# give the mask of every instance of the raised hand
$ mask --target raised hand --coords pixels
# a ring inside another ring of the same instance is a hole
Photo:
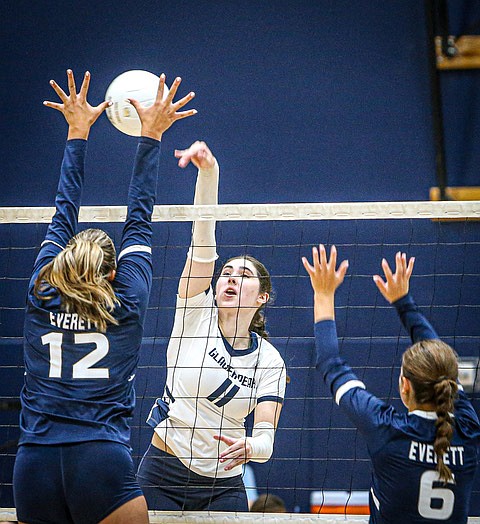
[[[73,73],[71,69],[67,70],[68,92],[68,96],[53,79],[50,83],[62,102],[58,103],[47,101],[42,102],[45,106],[50,107],[59,111],[63,114],[69,126],[68,139],[78,138],[87,139],[91,127],[106,108],[112,102],[105,101],[94,107],[89,104],[87,100],[87,96],[90,82],[90,72],[86,72],[79,92],[77,92]]]
[[[252,455],[252,448],[250,443],[245,438],[235,439],[221,435],[215,435],[214,438],[227,444],[229,447],[220,454],[220,462],[223,463],[231,460],[225,467],[225,471],[231,470],[235,467],[245,463],[249,461]]]
[[[392,303],[408,294],[409,288],[409,282],[413,269],[415,260],[414,256],[410,258],[407,264],[407,257],[405,253],[397,252],[395,258],[396,266],[395,273],[393,273],[386,259],[382,259],[382,267],[385,277],[385,282],[380,275],[374,275],[373,279],[380,292],[389,303]]]
[[[198,112],[194,109],[183,111],[178,111],[183,107],[196,95],[192,92],[174,103],[173,100],[181,82],[181,78],[177,77],[174,81],[167,96],[164,98],[165,76],[163,73],[160,77],[156,99],[153,105],[149,107],[143,107],[140,102],[134,99],[127,99],[135,108],[141,121],[141,135],[155,139],[160,140],[164,132],[171,127],[172,124],[178,120],[195,115]]]
[[[337,260],[337,251],[334,245],[331,248],[329,260],[326,251],[324,244],[320,244],[318,248],[312,247],[312,259],[313,265],[309,263],[306,257],[302,257],[302,261],[305,268],[310,277],[311,284],[314,291],[314,309],[315,323],[321,320],[334,319],[334,298],[336,289],[342,284],[348,267],[348,260],[343,260],[337,270],[336,268]]]
[[[209,169],[215,166],[215,158],[204,141],[195,141],[188,149],[182,150],[175,150],[175,157],[179,159],[178,166],[184,168],[191,162],[199,169]]]
[[[306,257],[302,257],[302,261],[305,268],[310,277],[311,283],[315,293],[326,294],[333,294],[338,287],[343,282],[348,266],[348,261],[344,260],[336,270],[337,254],[336,246],[332,245],[330,253],[330,259],[327,259],[327,253],[324,245],[320,244],[318,250],[315,246],[312,249],[313,266],[309,263]]]

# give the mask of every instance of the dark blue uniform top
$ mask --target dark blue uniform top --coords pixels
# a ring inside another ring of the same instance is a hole
[[[67,141],[56,198],[56,212],[36,260],[28,291],[24,333],[25,382],[21,395],[22,408],[20,424],[21,430],[20,444],[56,444],[98,440],[107,440],[128,444],[130,436],[129,420],[132,415],[135,399],[133,384],[152,281],[151,240],[151,216],[155,199],[161,142],[147,138],[141,138],[138,145],[128,197],[128,213],[123,232],[116,275],[112,284],[119,303],[113,314],[120,324],[108,326],[106,333],[102,333],[73,312],[66,313],[55,289],[45,290],[45,296],[54,295],[46,302],[36,297],[33,291],[35,280],[41,268],[55,257],[77,232],[77,221],[84,175],[84,167],[87,141],[78,139]]]
[[[337,403],[364,436],[373,466],[372,485],[370,496],[370,523],[408,524],[441,522],[451,524],[467,523],[469,504],[477,461],[480,426],[477,415],[460,386],[459,396],[455,403],[454,433],[450,448],[444,458],[454,475],[455,483],[444,484],[438,481],[434,448],[436,414],[431,412],[419,411],[400,413],[367,391],[351,369],[339,355],[335,321],[322,321],[315,324],[315,334],[317,353],[317,367],[321,372]],[[438,337],[433,328],[420,312],[408,294],[394,304],[413,342]]]

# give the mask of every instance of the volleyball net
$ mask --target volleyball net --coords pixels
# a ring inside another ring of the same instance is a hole
[[[480,305],[480,202],[396,202],[190,206],[156,206],[153,217],[154,225],[153,245],[154,277],[136,383],[137,403],[132,429],[133,456],[137,464],[151,440],[151,428],[144,423],[154,400],[162,394],[166,373],[166,349],[173,322],[177,285],[190,242],[192,220],[216,220],[219,265],[232,256],[254,255],[270,270],[276,298],[265,310],[271,343],[282,353],[290,380],[276,436],[274,456],[265,464],[252,464],[258,493],[279,495],[285,502],[287,514],[281,514],[151,513],[151,522],[321,522],[368,522],[368,517],[354,514],[364,512],[370,484],[370,463],[363,440],[332,400],[314,366],[313,315],[313,293],[300,257],[311,257],[311,247],[320,243],[337,246],[339,260],[349,259],[349,268],[344,283],[337,292],[337,321],[341,352],[371,392],[400,408],[397,383],[401,356],[410,342],[393,309],[380,295],[371,277],[381,273],[382,257],[393,263],[397,250],[416,258],[410,289],[418,305],[445,341],[455,348],[461,360],[461,379],[477,411],[479,407]],[[18,396],[23,382],[22,331],[26,288],[35,257],[55,209],[51,208],[0,208],[0,341],[1,346],[0,369],[0,508],[13,508],[12,473],[18,435]],[[109,233],[118,247],[127,208],[115,207],[82,207],[79,227],[100,227]],[[480,516],[480,485],[477,481],[472,496],[471,516]],[[0,509],[0,520],[13,515],[12,510]]]

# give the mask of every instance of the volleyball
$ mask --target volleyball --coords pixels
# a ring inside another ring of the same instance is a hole
[[[126,99],[131,98],[138,100],[143,107],[149,107],[154,103],[157,93],[159,81],[159,77],[152,73],[142,70],[131,70],[123,73],[116,77],[111,83],[106,91],[105,100],[113,102],[106,110],[107,117],[116,129],[130,136],[140,136],[141,132],[141,123],[136,110]],[[168,89],[165,84],[164,93],[164,98],[168,93]]]

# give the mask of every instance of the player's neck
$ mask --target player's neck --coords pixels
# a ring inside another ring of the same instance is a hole
[[[250,345],[250,334],[249,329],[250,323],[250,319],[242,319],[237,313],[233,315],[223,315],[219,320],[219,327],[223,336],[234,349],[247,349]]]
[[[420,403],[413,402],[409,403],[408,408],[409,413],[413,411],[420,411],[435,412],[436,410],[435,405],[431,403]]]

